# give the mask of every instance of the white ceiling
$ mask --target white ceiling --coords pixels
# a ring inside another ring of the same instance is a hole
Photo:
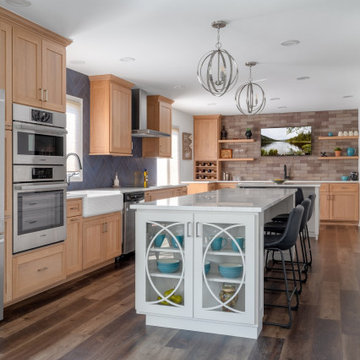
[[[216,41],[216,31],[210,25],[213,20],[226,20],[230,24],[220,32],[223,47],[230,52],[239,64],[239,85],[248,78],[248,70],[243,63],[254,60],[259,63],[253,70],[254,79],[267,78],[261,83],[268,98],[264,113],[358,108],[360,103],[360,0],[150,0],[31,0],[32,6],[25,8],[11,6],[4,0],[0,0],[0,5],[73,40],[67,51],[67,67],[89,75],[111,73],[128,80],[152,94],[159,94],[175,99],[174,107],[190,114],[205,114],[218,113],[230,115],[239,114],[234,101],[234,95],[237,85],[230,93],[218,98],[207,93],[198,82],[196,76],[197,63],[201,56],[213,48]],[[302,41],[298,46],[282,47],[280,43],[291,38]],[[124,57],[136,58],[135,62],[126,63],[119,60]],[[309,80],[295,80],[300,76],[310,76]],[[85,61],[85,64],[73,64],[72,61]],[[269,101],[273,97],[280,97],[278,101]],[[353,98],[342,98],[351,94]]]

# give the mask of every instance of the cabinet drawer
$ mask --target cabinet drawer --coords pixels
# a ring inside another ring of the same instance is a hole
[[[64,263],[64,248],[63,243],[59,245],[55,245],[15,256],[13,260],[13,292],[14,298],[20,297],[37,291],[48,286],[50,286],[65,278]]]
[[[350,192],[357,193],[358,191],[358,184],[341,184],[338,183],[334,184],[329,184],[330,186],[330,191],[333,192]]]
[[[73,217],[82,215],[82,200],[80,199],[72,200],[67,200],[67,217]]]

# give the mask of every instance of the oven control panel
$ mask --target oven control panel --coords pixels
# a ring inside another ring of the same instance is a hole
[[[41,179],[45,179],[52,180],[53,178],[53,169],[52,167],[46,168],[41,168],[36,167],[32,168],[32,179],[34,180]]]
[[[32,121],[37,122],[39,122],[49,124],[53,124],[53,115],[51,112],[41,111],[43,110],[32,109],[31,112],[31,117]]]

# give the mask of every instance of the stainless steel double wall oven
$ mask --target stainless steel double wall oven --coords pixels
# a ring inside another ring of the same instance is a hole
[[[14,220],[13,253],[18,253],[65,240],[66,236],[66,131],[66,114],[48,111],[17,104],[13,104],[13,202]]]

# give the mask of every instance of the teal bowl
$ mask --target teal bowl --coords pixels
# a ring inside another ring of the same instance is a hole
[[[183,246],[184,236],[185,235],[176,235],[176,238],[180,244],[181,248]],[[171,243],[174,248],[178,248],[178,245],[174,238],[171,238]]]
[[[341,176],[341,180],[344,181],[348,181],[349,179],[349,177],[347,176]]]
[[[243,270],[243,266],[238,264],[230,263],[224,263],[218,265],[219,273],[225,278],[237,278],[241,276],[242,276]]]
[[[179,268],[180,262],[180,260],[174,259],[160,259],[162,260],[157,260],[157,267],[160,272],[165,273],[172,273],[176,272]]]
[[[211,264],[209,261],[206,261],[204,265],[205,276],[206,275],[207,275],[210,270]]]
[[[163,234],[159,234],[161,235],[157,235],[154,242],[155,243],[155,247],[161,247],[163,242],[165,238],[165,235]]]
[[[245,238],[243,237],[239,237],[235,239],[235,240],[240,247],[243,252],[245,249]],[[239,249],[233,240],[231,242],[232,248],[234,252],[239,252]]]
[[[222,244],[224,239],[222,238],[224,237],[218,237],[214,239],[211,244],[211,248],[213,251],[217,251],[221,250],[223,245]]]

